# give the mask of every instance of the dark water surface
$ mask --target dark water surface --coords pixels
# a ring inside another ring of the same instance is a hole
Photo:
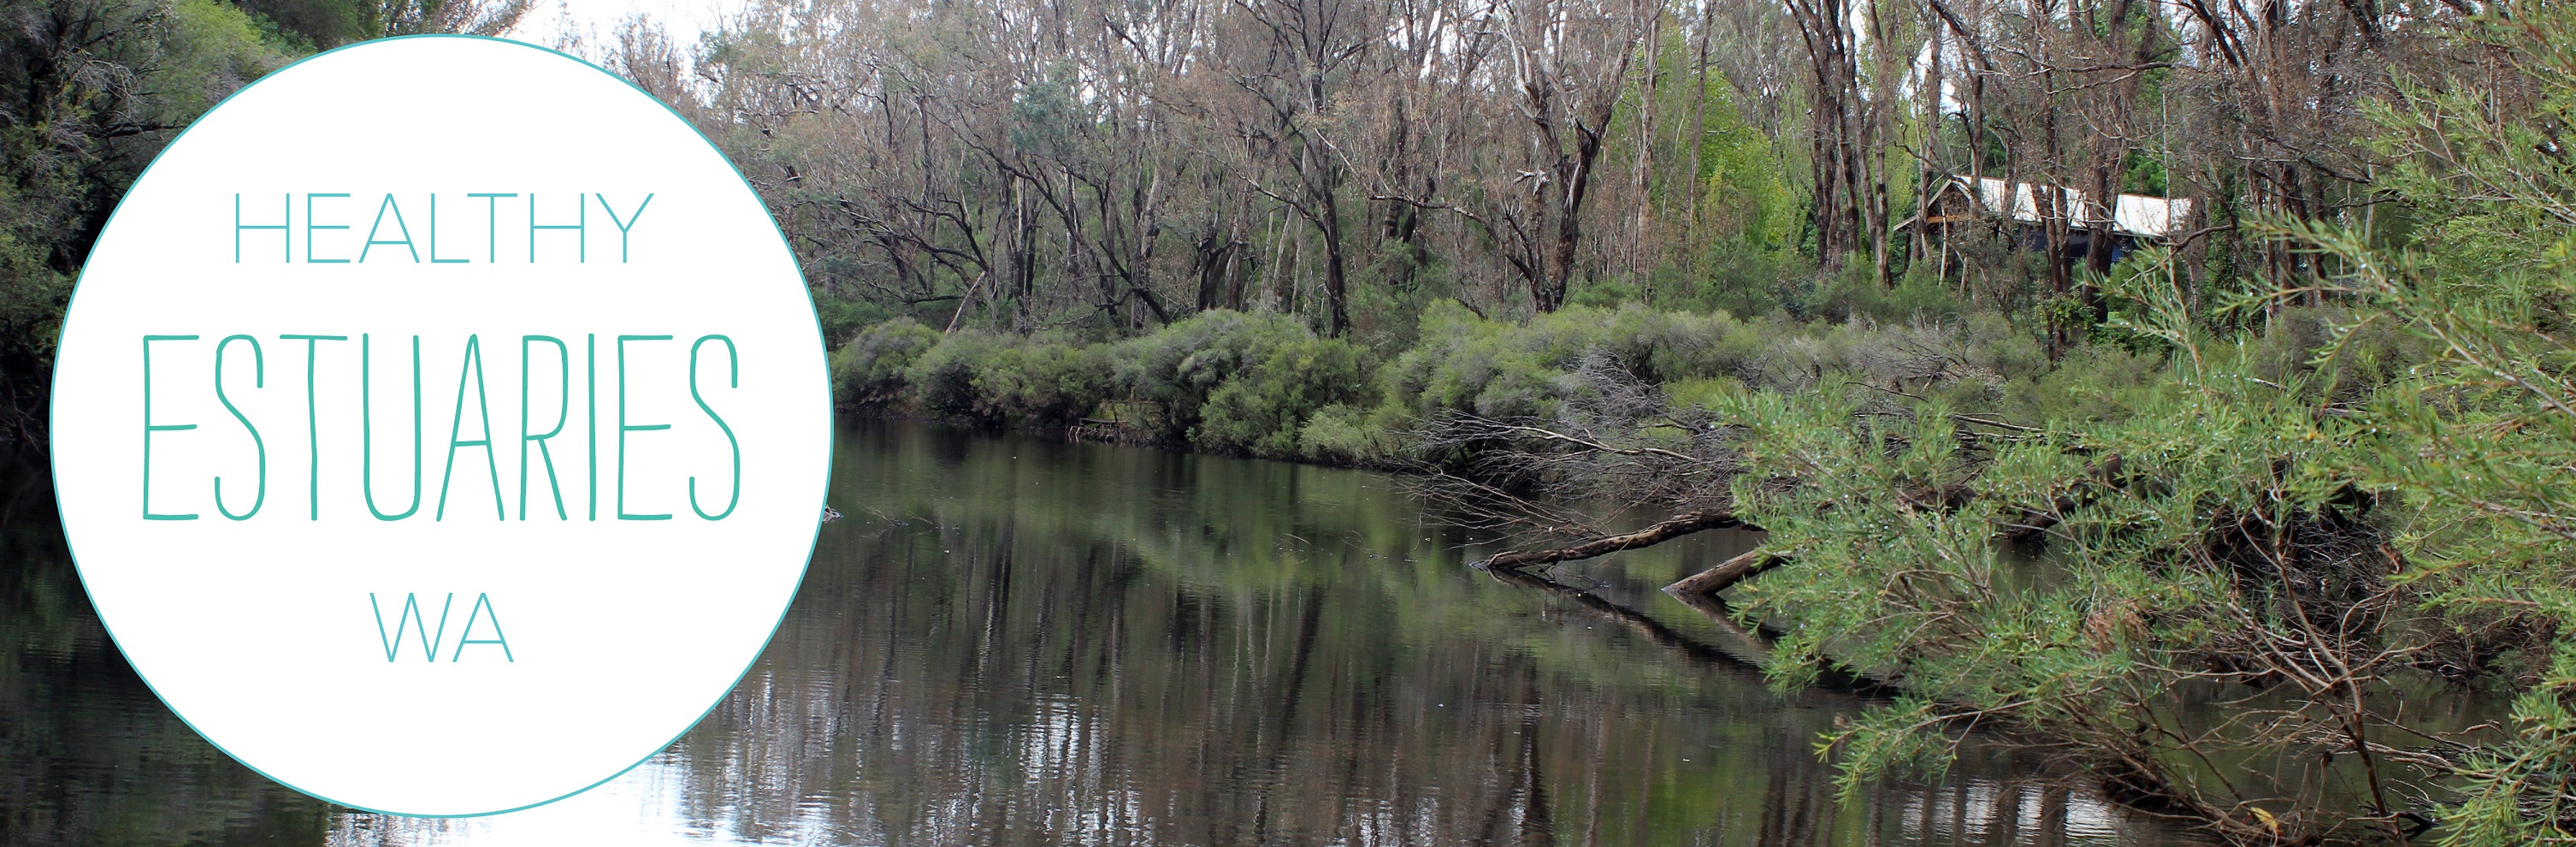
[[[1740,657],[1755,647],[1652,588],[1748,543],[1716,534],[1550,575],[1570,592],[1503,583],[1463,566],[1475,550],[1460,531],[1428,527],[1398,481],[1377,474],[860,422],[842,431],[832,502],[850,517],[827,526],[795,606],[760,662],[706,721],[652,761],[587,794],[523,813],[461,820],[395,818],[343,810],[273,785],[214,751],[154,700],[102,632],[67,561],[41,463],[0,460],[0,844],[1264,844],[2163,845],[2193,840],[2041,778],[2038,765],[1975,749],[1939,784],[1872,786],[1842,803],[1812,748],[1818,733],[1866,702],[1836,691],[1775,696]]]

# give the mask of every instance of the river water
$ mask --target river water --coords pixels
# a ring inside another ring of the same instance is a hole
[[[850,517],[825,526],[801,592],[764,656],[704,722],[660,755],[594,791],[529,811],[476,819],[403,819],[340,809],[271,784],[208,747],[149,694],[99,627],[66,557],[41,460],[0,460],[0,844],[831,844],[835,845],[1252,844],[2168,845],[2198,843],[2184,830],[2130,815],[2018,758],[1970,739],[1960,765],[1933,783],[1866,785],[1845,802],[1813,749],[1818,733],[1869,704],[1864,695],[1832,691],[1772,692],[1746,659],[1759,645],[1652,589],[1750,543],[1718,533],[1548,574],[1554,588],[1504,583],[1464,566],[1481,550],[1467,532],[1427,519],[1399,479],[1370,473],[854,421],[840,434],[831,502]]]

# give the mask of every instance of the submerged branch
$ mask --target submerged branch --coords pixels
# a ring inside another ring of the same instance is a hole
[[[1756,548],[1728,559],[1718,564],[1666,586],[1663,590],[1677,597],[1702,597],[1719,593],[1745,579],[1789,561],[1786,556]]]
[[[1652,546],[1679,537],[1707,530],[1727,528],[1754,528],[1735,518],[1731,512],[1704,510],[1682,513],[1638,531],[1595,538],[1566,547],[1542,550],[1503,552],[1474,565],[1484,570],[1504,570],[1574,560],[1588,559],[1612,553]]]

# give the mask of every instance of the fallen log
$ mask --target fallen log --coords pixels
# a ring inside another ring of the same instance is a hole
[[[1478,568],[1488,570],[1512,570],[1537,565],[1592,558],[1612,553],[1652,546],[1680,536],[1712,529],[1733,528],[1754,528],[1737,519],[1729,512],[1703,510],[1682,513],[1635,532],[1601,537],[1571,546],[1553,549],[1503,552],[1476,564]]]
[[[1712,595],[1679,592],[1668,586],[1665,590],[1671,597],[1704,616],[1728,641],[1718,646],[1759,666],[1766,666],[1772,659],[1770,641],[1755,632],[1748,631],[1735,621],[1731,611],[1722,600]]]
[[[1503,552],[1475,564],[1480,569],[1503,571],[1595,557],[1659,544],[1677,537],[1711,529],[1734,528],[1760,530],[1724,511],[1702,510],[1681,513],[1635,532],[1600,537],[1570,546],[1552,549]],[[2036,536],[2062,521],[2062,515],[2079,505],[2078,495],[2086,484],[2112,484],[2122,469],[2122,461],[2116,454],[2092,465],[2074,487],[2056,497],[2046,510],[2020,507],[2018,516],[1997,526],[1997,535],[2018,542]],[[1717,594],[1743,580],[1786,562],[1785,556],[1755,551],[1744,553],[1668,585],[1664,590],[1677,596]],[[1954,510],[1975,497],[1972,489],[1955,485],[1898,494],[1917,508]]]
[[[1641,612],[1618,605],[1582,589],[1556,583],[1537,576],[1508,570],[1489,572],[1497,580],[1545,591],[1568,599],[1584,608],[1639,632],[1651,642],[1697,662],[1727,666],[1757,674],[1773,659],[1772,643],[1779,634],[1747,629],[1737,623],[1721,599],[1707,596],[1676,598],[1707,618],[1722,637],[1719,642],[1703,642],[1683,634]],[[1895,696],[1904,692],[1884,680],[1858,674],[1838,665],[1826,665],[1815,680],[1816,688],[1880,696]]]
[[[1639,632],[1651,642],[1699,662],[1734,666],[1740,670],[1758,672],[1769,655],[1767,647],[1747,636],[1742,643],[1731,645],[1713,645],[1701,642],[1677,632],[1649,616],[1616,604],[1584,590],[1556,583],[1539,577],[1507,569],[1491,571],[1491,576],[1497,580],[1537,589],[1569,599],[1579,606]],[[1742,633],[1730,620],[1721,620],[1721,632],[1732,635]]]
[[[1580,605],[1639,631],[1653,642],[1696,660],[1718,660],[1757,669],[1767,666],[1772,657],[1771,644],[1780,634],[1766,630],[1748,630],[1737,622],[1723,599],[1710,590],[1693,593],[1680,588],[1700,576],[1730,569],[1737,581],[1786,562],[1788,557],[1754,549],[1663,589],[1674,599],[1706,617],[1725,638],[1716,644],[1698,642],[1673,630],[1645,614],[1618,605],[1582,589],[1564,585],[1509,567],[1485,569],[1497,580],[1538,589],[1573,600]],[[1888,696],[1903,692],[1887,680],[1853,672],[1838,665],[1827,665],[1816,682],[1825,689]],[[1541,553],[1554,553],[1590,546],[1580,546]],[[1750,528],[1737,521],[1730,526]],[[1712,513],[1692,513],[1679,518]]]
[[[1663,590],[1678,597],[1697,597],[1717,594],[1745,579],[1786,562],[1786,557],[1757,548],[1738,555],[1668,585]]]

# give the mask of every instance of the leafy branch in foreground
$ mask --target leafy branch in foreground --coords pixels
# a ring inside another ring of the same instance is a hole
[[[2193,819],[2235,842],[2404,840],[2435,826],[2455,845],[2576,843],[2576,486],[2576,349],[2569,345],[2576,286],[2576,173],[2561,136],[2576,114],[2576,9],[2516,3],[2467,30],[2460,49],[2501,59],[2509,74],[2408,80],[2371,114],[2410,233],[2374,233],[2368,221],[2260,220],[2250,227],[2300,251],[2317,281],[2258,293],[2238,305],[2262,310],[2265,336],[2235,335],[2194,312],[2168,256],[2150,252],[2105,282],[2128,308],[2108,326],[2169,359],[2153,377],[2129,384],[2078,384],[2097,414],[2019,424],[2009,438],[1974,436],[1958,411],[1996,399],[1822,378],[1800,389],[1728,392],[1707,405],[1708,424],[1730,434],[1730,515],[1769,530],[1768,547],[1796,550],[1796,561],[1730,591],[1736,615],[1780,632],[1768,669],[1782,685],[1803,684],[1828,667],[1856,668],[1909,693],[1831,734],[1821,748],[1843,764],[1845,785],[1944,768],[1968,728],[1993,729],[2069,758],[2135,806]],[[2510,715],[2407,708],[2461,687],[2513,693]],[[2286,374],[2266,361],[2283,348],[2307,359]]]
[[[2268,227],[2341,271],[2318,285],[2324,294],[2355,304],[2356,319],[2339,326],[2339,338],[2356,337],[2384,323],[2426,340],[2438,355],[2366,407],[2377,448],[2363,455],[2357,473],[2421,510],[2399,546],[2425,566],[2417,579],[2427,608],[2440,613],[2473,648],[2464,662],[2510,667],[2519,682],[2502,743],[2467,751],[2457,770],[2465,797],[2454,812],[2450,844],[2576,844],[2576,601],[2576,432],[2576,326],[2567,311],[2576,296],[2576,164],[2569,163],[2562,135],[2576,113],[2576,11],[2559,4],[2519,3],[2504,7],[2463,38],[2461,48],[2506,57],[2505,85],[2469,78],[2409,79],[2370,115],[2389,131],[2378,146],[2396,164],[2387,183],[2422,220],[2412,243],[2390,244],[2366,227],[2324,222],[2270,221]]]

